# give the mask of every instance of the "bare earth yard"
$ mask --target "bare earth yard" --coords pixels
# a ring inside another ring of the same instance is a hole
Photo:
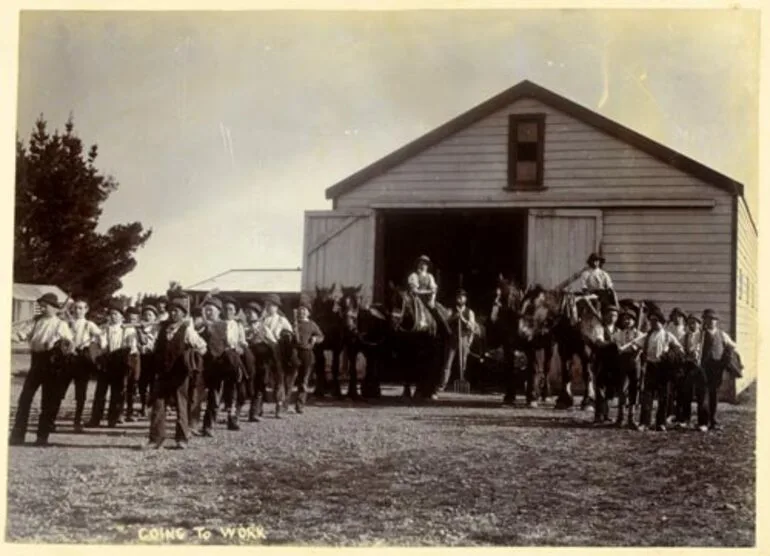
[[[304,415],[288,415],[280,421],[268,416],[260,424],[243,423],[242,432],[227,432],[221,424],[214,439],[194,438],[188,450],[138,451],[147,436],[146,421],[74,435],[70,424],[74,400],[66,401],[51,448],[12,447],[9,453],[7,541],[24,542],[88,542],[115,543],[176,542],[205,544],[434,545],[567,545],[752,546],[755,541],[754,403],[722,407],[723,431],[705,434],[694,432],[643,433],[590,426],[591,414],[579,411],[560,412],[550,409],[501,408],[499,396],[452,395],[430,405],[408,406],[391,399],[372,405],[327,401],[310,406]],[[157,527],[181,528],[182,541],[157,541]],[[218,527],[254,526],[248,535],[226,539]],[[21,380],[14,377],[12,407],[16,405]]]

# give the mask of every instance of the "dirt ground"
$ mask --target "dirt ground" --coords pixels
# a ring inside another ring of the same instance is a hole
[[[407,406],[391,398],[372,405],[326,401],[310,406],[304,415],[290,414],[280,421],[268,416],[260,423],[244,423],[241,432],[227,432],[221,424],[214,439],[194,438],[188,450],[139,451],[147,436],[147,422],[127,423],[114,430],[100,429],[72,435],[73,400],[67,399],[50,448],[12,447],[9,453],[7,541],[15,542],[378,545],[622,545],[663,546],[752,546],[755,541],[755,413],[753,399],[739,406],[720,405],[723,431],[706,433],[676,431],[644,433],[590,426],[590,412],[500,407],[498,395],[450,395],[429,405]],[[21,378],[14,378],[12,407],[16,404]]]

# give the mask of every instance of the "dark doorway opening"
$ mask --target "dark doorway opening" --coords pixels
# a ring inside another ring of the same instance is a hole
[[[378,231],[382,247],[376,280],[380,298],[388,281],[404,286],[409,273],[413,271],[416,258],[422,254],[428,255],[434,263],[433,271],[439,286],[438,301],[451,307],[457,287],[463,287],[468,293],[470,306],[483,313],[491,303],[499,273],[523,283],[526,271],[527,211],[506,209],[446,209],[432,211],[422,210],[382,211]]]

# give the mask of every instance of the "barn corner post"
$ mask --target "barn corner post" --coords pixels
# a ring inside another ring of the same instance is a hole
[[[739,309],[738,288],[738,267],[740,254],[739,239],[739,203],[741,194],[736,192],[732,197],[731,204],[731,224],[730,261],[731,265],[730,276],[731,285],[730,292],[730,319],[728,332],[731,338],[738,342],[738,313]],[[729,376],[726,390],[724,393],[726,399],[729,403],[738,404],[738,398],[737,377]]]

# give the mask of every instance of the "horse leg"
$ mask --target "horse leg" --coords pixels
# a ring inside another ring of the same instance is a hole
[[[340,367],[341,353],[342,349],[338,346],[335,346],[332,352],[332,395],[337,398],[342,398],[340,382]]]
[[[322,347],[319,346],[314,349],[314,361],[315,383],[314,396],[318,398],[324,397],[327,385],[326,382],[326,363],[325,352]]]
[[[503,359],[502,364],[503,370],[504,392],[503,405],[513,405],[515,401],[516,390],[516,378],[515,355],[514,350],[504,345]]]
[[[550,384],[550,374],[552,365],[551,365],[553,357],[553,343],[548,340],[543,348],[543,373],[541,377],[541,401],[546,402],[552,395]]]
[[[590,357],[583,351],[580,355],[583,381],[584,383],[585,391],[581,405],[581,409],[589,409],[595,404],[595,396],[594,373],[593,364]]]
[[[349,376],[349,382],[347,396],[353,400],[357,400],[361,397],[358,392],[358,376],[357,361],[359,352],[359,348],[356,345],[346,350],[347,367]]]

